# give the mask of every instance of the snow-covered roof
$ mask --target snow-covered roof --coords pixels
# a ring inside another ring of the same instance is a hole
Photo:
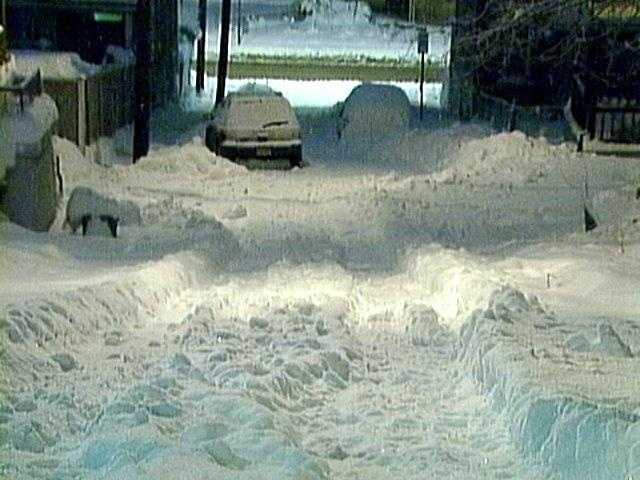
[[[81,78],[95,74],[99,70],[100,66],[91,64],[83,61],[78,54],[71,52],[45,52],[30,50],[14,50],[13,54],[15,61],[15,68],[17,72],[22,73],[34,72],[35,70],[40,69],[44,78],[59,79],[76,79]]]

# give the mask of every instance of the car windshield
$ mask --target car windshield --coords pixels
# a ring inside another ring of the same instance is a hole
[[[298,126],[295,117],[288,103],[285,99],[278,97],[255,97],[253,98],[238,98],[230,103],[228,121],[230,126],[242,128],[266,128],[287,125]]]

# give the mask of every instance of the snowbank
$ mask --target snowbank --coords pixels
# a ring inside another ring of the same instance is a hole
[[[538,181],[547,174],[548,170],[554,167],[554,162],[556,158],[571,156],[571,147],[550,145],[544,138],[530,138],[521,132],[517,131],[512,133],[500,133],[488,137],[461,143],[459,149],[446,156],[442,170],[430,176],[435,182],[452,183],[463,181],[481,184],[497,183],[516,185]]]
[[[473,141],[488,138],[492,133],[489,127],[481,124],[456,124],[444,129],[421,129],[405,130],[394,135],[378,148],[368,152],[367,162],[383,165],[393,165],[397,169],[408,169],[426,173],[437,172],[449,163],[453,163],[462,158],[461,146]]]
[[[505,288],[492,294],[488,308],[474,313],[462,330],[462,358],[471,370],[495,409],[509,420],[511,434],[527,457],[545,466],[552,475],[565,479],[602,478],[631,478],[640,473],[640,459],[639,455],[640,431],[637,427],[638,396],[637,345],[640,337],[633,326],[590,320],[580,329],[568,325],[543,309],[535,299],[531,300],[516,290]],[[585,336],[594,337],[594,341],[587,341]]]

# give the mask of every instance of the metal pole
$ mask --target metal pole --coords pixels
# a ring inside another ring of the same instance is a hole
[[[152,29],[151,0],[137,0],[136,21],[135,20],[136,30],[135,34],[136,40],[135,90],[135,109],[133,151],[133,164],[138,159],[147,155],[149,149],[150,135],[151,95],[152,90],[151,75]]]
[[[231,0],[222,0],[221,16],[220,23],[220,34],[219,55],[217,71],[217,85],[215,106],[219,105],[223,101],[225,94],[225,87],[228,68],[229,35],[230,31],[231,9]]]
[[[425,54],[423,51],[421,54],[421,63],[420,86],[420,119],[422,122],[423,118],[423,98],[424,84],[425,62]]]
[[[199,0],[199,24],[201,35],[198,41],[197,48],[196,71],[196,92],[200,93],[205,87],[206,50],[207,11],[207,0]]]

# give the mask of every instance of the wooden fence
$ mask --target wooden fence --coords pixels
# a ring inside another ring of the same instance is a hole
[[[9,62],[9,54],[7,36],[6,32],[0,23],[0,67]]]
[[[44,91],[52,97],[58,107],[59,112],[58,135],[68,139],[83,149],[87,146],[95,143],[100,136],[112,136],[119,128],[133,122],[134,82],[134,66],[113,65],[105,67],[97,74],[84,78],[67,80],[44,78]]]
[[[588,140],[606,143],[625,144],[640,144],[640,85],[633,85],[613,88],[586,81],[577,75],[573,81],[571,104],[571,112],[577,123],[586,133]]]

